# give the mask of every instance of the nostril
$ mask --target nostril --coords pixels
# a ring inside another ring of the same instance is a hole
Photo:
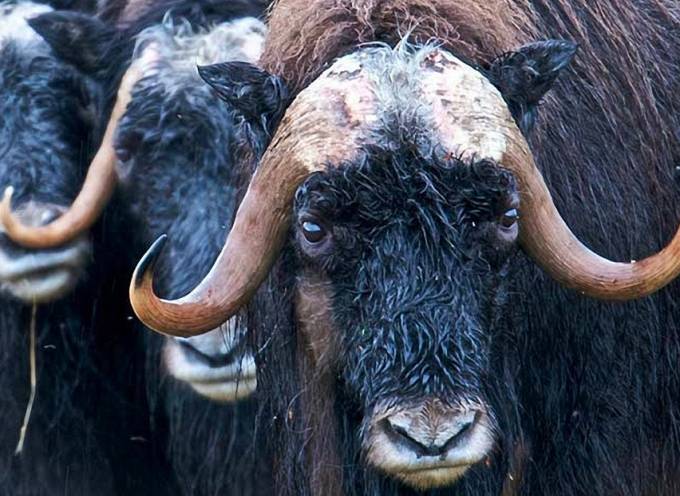
[[[414,435],[410,434],[407,428],[388,418],[384,420],[384,428],[388,435],[394,443],[400,445],[409,450],[415,452],[416,456],[419,458],[423,456],[435,456],[439,453],[431,454],[430,447],[416,439]]]
[[[440,449],[441,453],[445,453],[456,446],[465,436],[472,428],[477,421],[480,414],[476,413],[473,418],[462,422],[458,425],[458,430],[453,432],[453,434],[443,444]]]
[[[418,458],[425,456],[438,457],[445,457],[447,453],[464,440],[477,422],[481,414],[478,412],[454,419],[436,429],[423,429],[422,427],[403,424],[397,419],[387,417],[384,421],[384,430],[394,443],[400,445],[404,448],[415,453]]]
[[[399,435],[406,439],[419,444],[417,441],[410,436],[406,428],[398,424],[394,423],[388,418],[386,421],[388,428],[391,429],[394,433]]]

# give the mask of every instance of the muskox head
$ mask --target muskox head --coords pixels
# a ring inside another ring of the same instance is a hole
[[[197,66],[229,61],[233,64],[257,62],[264,37],[264,25],[257,19],[248,17],[212,25],[205,30],[168,16],[164,22],[144,30],[137,36],[136,59],[149,50],[157,53],[156,60],[145,69],[142,78],[134,88],[131,101],[120,122],[115,142],[119,184],[136,226],[136,243],[144,248],[162,233],[168,233],[174,243],[158,262],[157,289],[168,296],[180,296],[192,288],[210,268],[219,252],[231,222],[224,214],[235,211],[240,170],[239,161],[250,158],[247,131],[242,129],[240,113],[233,107],[218,104],[210,87],[200,79]],[[199,394],[215,401],[230,402],[248,397],[256,387],[254,360],[245,342],[238,314],[204,335],[192,337],[166,337],[163,349],[163,366],[172,377],[187,384]],[[238,78],[239,74],[229,71],[231,76]]]
[[[644,261],[627,264],[605,260],[584,247],[561,220],[520,129],[530,130],[539,98],[574,54],[573,44],[547,41],[505,56],[486,69],[471,66],[441,48],[368,46],[338,60],[295,98],[282,120],[251,181],[223,250],[212,270],[196,289],[177,301],[160,300],[152,291],[152,269],[162,243],[155,244],[138,266],[129,291],[136,313],[151,327],[168,334],[181,327],[187,335],[202,332],[225,320],[245,305],[268,272],[281,247],[287,244],[296,253],[297,328],[316,356],[315,363],[337,372],[341,403],[356,423],[364,457],[371,466],[418,489],[448,485],[489,455],[495,441],[496,414],[489,399],[489,349],[503,311],[513,254],[520,247],[559,282],[595,297],[620,299],[637,297],[658,289],[678,274],[677,243]]]
[[[41,21],[52,10],[49,6],[28,2],[0,2],[0,154],[0,188],[11,187],[5,201],[7,206],[13,192],[17,221],[30,226],[41,226],[60,216],[70,203],[84,174],[90,143],[97,134],[96,117],[101,103],[99,86],[76,66],[57,57],[50,44],[60,42],[43,33]],[[75,285],[89,259],[90,243],[82,232],[59,247],[34,245],[22,249],[10,240],[11,224],[0,228],[0,288],[24,302],[43,302],[60,297]]]

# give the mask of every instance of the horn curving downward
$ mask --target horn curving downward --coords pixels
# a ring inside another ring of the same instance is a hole
[[[512,170],[519,184],[522,209],[522,219],[520,223],[520,242],[523,249],[553,278],[561,284],[591,297],[608,300],[628,300],[648,296],[673,281],[680,273],[680,227],[669,244],[659,252],[642,260],[625,263],[611,261],[593,252],[576,237],[565,223],[555,206],[549,191],[535,164],[525,140],[518,130],[508,149],[506,167]]]
[[[161,333],[176,336],[191,336],[204,333],[222,324],[250,299],[268,273],[282,246],[290,224],[292,202],[298,186],[313,172],[325,169],[327,164],[348,158],[359,148],[363,123],[371,119],[373,107],[372,97],[364,74],[347,74],[331,69],[316,81],[291,104],[261,162],[237,211],[232,228],[220,254],[208,275],[191,293],[177,300],[158,299],[153,290],[153,267],[164,241],[158,240],[137,266],[130,285],[130,299],[135,313],[147,326]],[[345,85],[350,80],[364,87],[358,91],[353,84]]]
[[[294,195],[298,186],[314,171],[323,170],[329,164],[352,159],[371,138],[370,125],[377,120],[376,74],[367,74],[360,51],[340,59],[297,97],[289,108],[248,189],[223,249],[208,275],[191,293],[177,300],[161,300],[153,292],[153,267],[164,241],[158,240],[138,265],[130,286],[130,297],[134,311],[147,326],[167,335],[190,336],[204,333],[220,325],[240,309],[255,292],[278,255],[289,226]],[[433,126],[445,147],[459,156],[491,158],[514,173],[519,184],[522,206],[520,243],[533,259],[561,284],[596,298],[623,300],[645,296],[664,286],[680,273],[680,230],[666,249],[647,259],[633,263],[612,262],[592,252],[573,235],[559,214],[523,136],[513,120],[500,94],[479,72],[442,50],[434,49],[414,58],[419,64],[419,87],[414,96],[430,104]],[[379,49],[366,49],[363,54],[379,53]],[[388,76],[388,84],[401,79]],[[375,64],[386,72],[384,64]]]
[[[436,127],[446,148],[460,155],[489,158],[512,171],[519,185],[522,216],[520,223],[520,245],[548,273],[559,283],[591,297],[610,300],[627,300],[646,296],[666,285],[680,274],[680,228],[670,243],[658,253],[640,261],[627,263],[613,262],[596,254],[579,241],[566,224],[554,205],[551,195],[535,162],[526,140],[515,123],[501,95],[491,83],[477,71],[445,51],[437,50],[424,57],[423,66],[432,69],[427,78],[423,78],[424,98],[429,101]],[[466,122],[475,122],[471,128]]]
[[[16,243],[28,248],[39,249],[46,249],[66,244],[85,232],[94,224],[107,204],[117,185],[116,162],[116,155],[114,147],[114,137],[117,125],[124,113],[131,98],[131,92],[134,85],[141,77],[143,67],[155,57],[155,51],[147,49],[141,57],[131,65],[123,77],[117,93],[117,99],[108,122],[102,142],[89,167],[84,183],[77,197],[66,212],[49,224],[42,226],[26,226],[12,213],[11,202],[14,190],[11,186],[6,188],[0,207],[0,221],[5,227],[6,235]]]

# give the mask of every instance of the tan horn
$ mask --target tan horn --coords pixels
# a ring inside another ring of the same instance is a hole
[[[665,286],[680,274],[680,228],[668,245],[658,253],[642,260],[628,263],[614,262],[600,256],[588,249],[570,230],[555,207],[550,193],[535,163],[527,142],[512,118],[502,97],[482,74],[445,51],[437,50],[429,54],[423,61],[424,70],[433,69],[422,81],[423,91],[432,106],[432,113],[442,139],[448,149],[481,158],[491,158],[512,171],[518,181],[521,202],[520,243],[527,253],[558,282],[591,297],[612,300],[627,300],[646,296]]]
[[[237,312],[252,296],[266,276],[284,241],[290,223],[293,198],[297,187],[313,172],[356,154],[367,137],[366,126],[376,119],[376,105],[373,84],[352,55],[338,61],[298,96],[289,109],[250,184],[223,249],[208,275],[192,292],[176,301],[157,298],[153,289],[153,267],[164,241],[157,241],[137,266],[130,287],[130,298],[135,314],[150,328],[167,335],[190,336],[201,334],[217,327]],[[431,99],[434,121],[445,145],[456,152],[465,151],[479,157],[491,149],[490,157],[514,171],[520,187],[523,213],[521,244],[534,259],[561,283],[598,298],[625,299],[647,295],[674,278],[680,270],[678,234],[670,246],[650,259],[630,264],[611,262],[591,252],[574,237],[559,215],[523,137],[513,121],[501,96],[481,74],[443,51],[437,51],[424,58],[425,69],[434,69],[421,76],[423,97]],[[473,129],[464,126],[474,121]]]
[[[49,224],[42,226],[26,226],[11,211],[11,201],[14,189],[10,186],[6,188],[0,207],[0,222],[4,223],[6,235],[19,245],[35,249],[44,249],[62,245],[71,241],[89,229],[96,221],[108,202],[115,189],[117,183],[116,164],[116,155],[114,147],[114,135],[118,124],[124,113],[131,98],[131,90],[141,76],[143,65],[149,63],[155,52],[151,50],[145,50],[143,56],[132,64],[123,77],[118,90],[117,99],[108,122],[102,142],[90,165],[84,182],[80,192],[68,210],[62,215]]]
[[[611,261],[591,251],[570,230],[555,207],[548,189],[534,162],[525,140],[518,129],[516,136],[510,140],[505,166],[513,171],[519,183],[521,198],[520,242],[524,250],[547,272],[558,282],[591,297],[610,300],[626,300],[644,297],[658,290],[673,281],[680,273],[680,229],[678,229],[670,243],[659,252],[644,259],[627,263]]]
[[[162,239],[157,240],[137,266],[132,279],[129,292],[133,309],[142,322],[149,327],[163,334],[177,336],[194,336],[216,328],[237,312],[252,296],[268,273],[284,242],[290,223],[294,195],[299,185],[313,172],[325,169],[326,165],[349,157],[357,151],[362,123],[373,114],[373,97],[369,85],[360,71],[349,75],[342,71],[328,70],[296,98],[287,111],[251,182],[235,217],[234,223],[221,252],[211,270],[199,285],[187,295],[177,300],[166,300],[156,297],[153,288],[153,266],[164,243]]]

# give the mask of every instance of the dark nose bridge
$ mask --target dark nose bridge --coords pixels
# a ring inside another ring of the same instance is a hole
[[[478,324],[476,316],[467,314],[467,309],[454,300],[450,301],[431,301],[423,300],[413,303],[410,307],[397,310],[387,324],[403,361],[399,364],[401,371],[401,377],[416,375],[421,378],[418,382],[426,387],[424,393],[435,395],[441,395],[451,391],[467,391],[470,387],[478,388],[481,370],[484,365],[485,343],[482,326]]]
[[[372,394],[384,399],[391,396],[413,399],[428,396],[449,397],[453,394],[473,395],[479,392],[486,360],[486,340],[480,334],[484,329],[475,296],[468,294],[476,282],[454,268],[451,274],[445,273],[446,264],[426,259],[420,249],[415,264],[413,260],[403,260],[400,267],[393,256],[388,263],[381,265],[382,260],[371,260],[364,274],[359,279],[357,288],[364,298],[356,298],[352,303],[358,314],[352,323],[357,323],[357,331],[348,333],[352,365],[346,369],[351,373],[356,373],[360,380],[350,383],[359,385],[361,394],[367,394],[367,401],[373,401]],[[357,363],[366,354],[352,352],[359,349],[371,350],[373,359],[369,365]],[[375,383],[377,377],[381,386],[379,390],[370,385]]]
[[[461,303],[466,300],[465,294],[473,289],[469,283],[469,279],[456,261],[453,254],[440,254],[433,259],[432,247],[407,249],[413,243],[407,243],[398,253],[388,258],[388,263],[383,259],[375,265],[382,268],[375,274],[370,289],[374,291],[378,289],[383,299],[382,306],[389,311],[392,318],[411,319],[437,327],[459,314]],[[446,262],[440,259],[446,257]]]

